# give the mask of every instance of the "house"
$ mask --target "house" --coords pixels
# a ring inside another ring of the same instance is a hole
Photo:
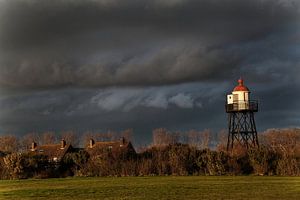
[[[34,155],[44,155],[48,157],[49,161],[59,162],[63,159],[66,154],[67,153],[72,151],[73,147],[69,144],[68,145],[64,139],[62,139],[60,143],[61,144],[55,144],[41,145],[37,145],[37,143],[35,142],[33,142],[30,150],[30,153]]]
[[[86,146],[86,151],[88,152],[90,156],[94,157],[95,156],[100,156],[108,153],[112,153],[114,155],[125,155],[129,156],[132,155],[136,155],[136,152],[131,142],[126,140],[123,136],[120,140],[114,141],[106,141],[96,142],[92,139],[91,138],[87,147]]]

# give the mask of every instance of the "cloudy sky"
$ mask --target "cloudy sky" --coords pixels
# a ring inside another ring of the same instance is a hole
[[[104,0],[0,0],[0,134],[11,133],[20,135],[30,132],[73,130],[80,132],[88,131],[133,129],[138,141],[150,141],[152,128],[164,127],[173,130],[203,129],[207,128],[217,131],[226,127],[226,115],[224,111],[225,95],[231,91],[241,75],[252,92],[252,97],[260,101],[260,111],[256,116],[259,131],[275,127],[291,127],[300,126],[300,2],[295,0]]]

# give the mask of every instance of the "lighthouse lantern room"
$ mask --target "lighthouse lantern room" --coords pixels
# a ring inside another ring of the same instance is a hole
[[[238,111],[242,111],[253,110],[255,113],[257,110],[257,102],[255,101],[250,101],[250,92],[248,88],[244,85],[244,81],[240,78],[238,81],[238,85],[233,89],[232,94],[227,95],[227,101],[226,110],[227,112]]]

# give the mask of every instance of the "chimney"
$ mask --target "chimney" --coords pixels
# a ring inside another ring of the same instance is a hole
[[[124,145],[126,141],[124,137],[121,137],[120,140],[120,145]]]
[[[32,142],[31,147],[31,151],[35,151],[37,146],[37,143],[36,142]]]
[[[66,145],[66,142],[63,138],[61,141],[61,149],[64,149]]]
[[[89,148],[93,148],[93,147],[95,143],[96,142],[92,139],[90,139],[89,144]]]

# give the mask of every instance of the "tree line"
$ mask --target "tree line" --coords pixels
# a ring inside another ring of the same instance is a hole
[[[48,132],[42,135],[34,134],[29,134],[21,138],[10,135],[0,136],[0,150],[2,153],[0,161],[0,179],[36,178],[64,177],[69,176],[141,176],[164,175],[266,175],[300,176],[300,129],[270,129],[259,134],[260,148],[247,149],[237,144],[231,152],[226,152],[227,133],[222,131],[216,135],[209,130],[200,131],[192,130],[184,132],[173,132],[163,128],[153,130],[153,140],[151,144],[143,148],[139,148],[138,153],[128,153],[120,151],[108,151],[102,152],[96,155],[91,155],[83,148],[73,152],[67,153],[59,165],[42,155],[32,155],[28,153],[28,149],[32,140],[37,141],[41,144],[55,143],[58,139],[54,133]],[[106,141],[113,140],[121,136],[131,139],[134,137],[131,129],[120,132],[92,133],[90,132],[83,135],[86,141],[92,137],[99,141]],[[59,136],[71,142],[73,146],[79,145],[80,141],[74,132],[64,132]]]

